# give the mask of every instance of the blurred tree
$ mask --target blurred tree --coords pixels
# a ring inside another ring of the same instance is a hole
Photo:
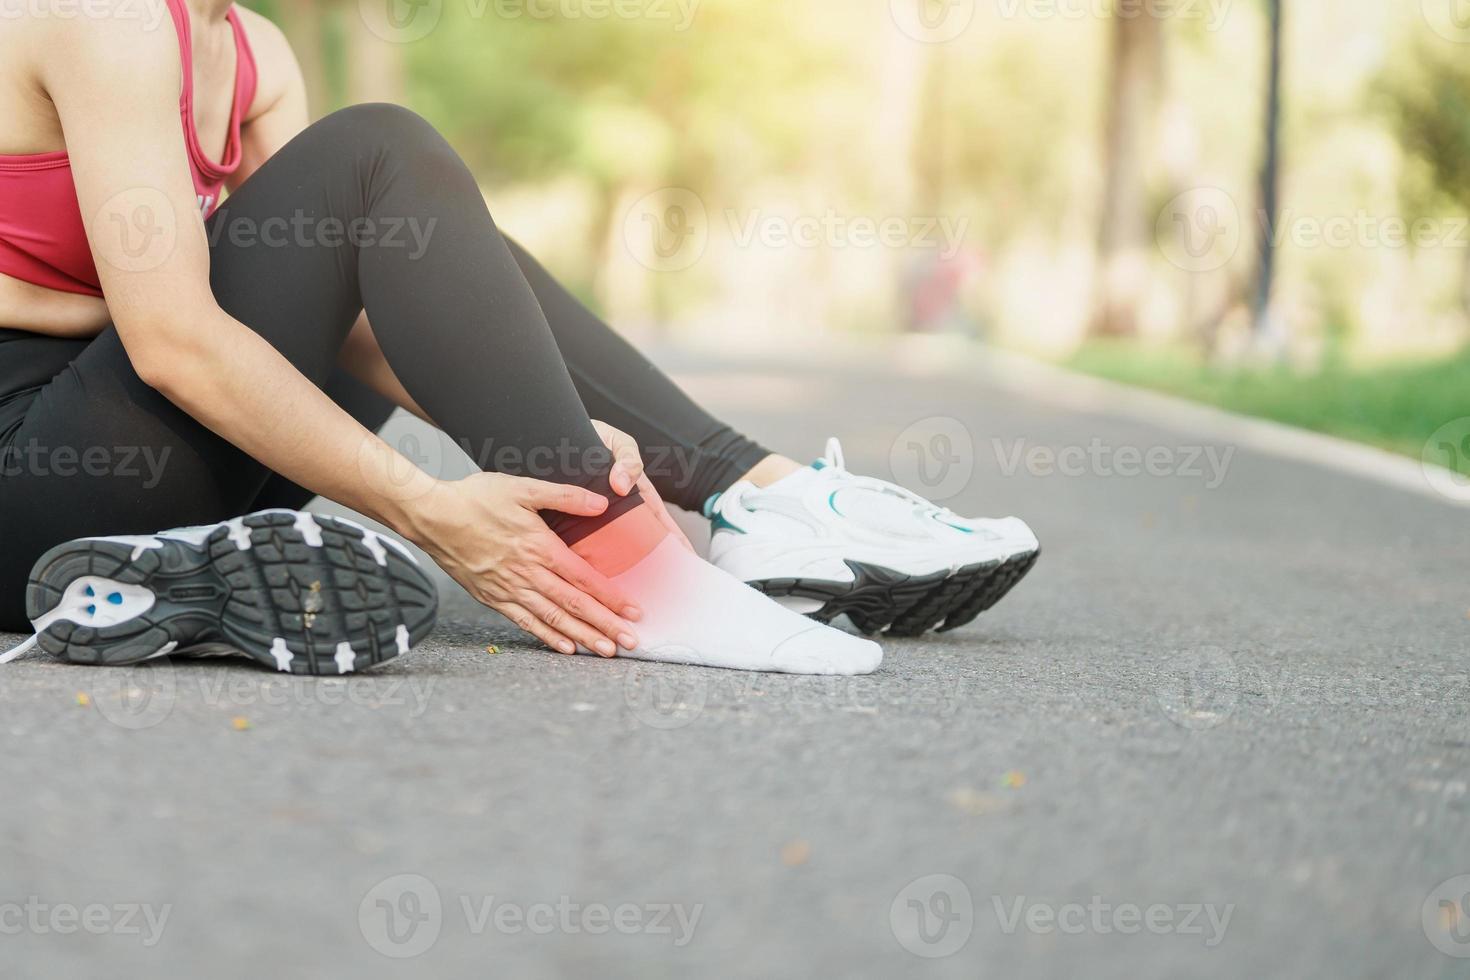
[[[1449,209],[1470,213],[1470,61],[1458,47],[1438,39],[1418,38],[1403,57],[1394,59],[1376,87],[1377,99],[1409,160],[1399,185],[1405,210],[1418,219]],[[1470,313],[1470,248],[1465,253],[1460,294],[1463,308]]]
[[[1112,18],[1110,62],[1105,122],[1104,187],[1098,243],[1098,278],[1091,333],[1118,336],[1134,334],[1148,271],[1152,225],[1148,215],[1148,178],[1162,72],[1163,38],[1159,17],[1136,0],[1119,0]]]
[[[1263,116],[1263,147],[1259,186],[1259,210],[1262,220],[1256,223],[1258,238],[1258,262],[1251,305],[1253,330],[1258,342],[1273,346],[1281,342],[1280,325],[1273,320],[1272,295],[1275,271],[1276,227],[1278,218],[1282,59],[1282,11],[1284,0],[1265,0],[1267,10],[1268,46],[1266,98]]]

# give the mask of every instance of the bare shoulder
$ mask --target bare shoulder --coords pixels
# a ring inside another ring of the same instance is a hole
[[[258,115],[281,100],[292,86],[300,84],[300,70],[296,57],[288,39],[276,24],[262,15],[237,4],[235,9],[246,32],[257,67],[258,81],[257,94],[247,118]]]
[[[123,0],[90,0],[83,4],[28,4],[19,16],[8,20],[7,32],[14,30],[22,59],[16,63],[33,65],[43,83],[67,77],[83,80],[127,79],[146,88],[157,82],[176,86],[182,78],[175,26],[166,4]]]

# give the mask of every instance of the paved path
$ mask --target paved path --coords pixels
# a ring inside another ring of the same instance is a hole
[[[1470,922],[1439,906],[1436,886],[1470,870],[1470,552],[1465,511],[1386,486],[1104,414],[1077,414],[954,378],[889,376],[877,361],[815,372],[680,359],[679,375],[725,414],[783,449],[807,455],[840,430],[853,467],[886,475],[893,460],[915,479],[913,443],[939,450],[926,472],[963,512],[1018,513],[1032,521],[1047,548],[1035,573],[998,608],[958,633],[893,643],[877,675],[835,682],[551,656],[453,594],[434,638],[406,661],[351,680],[292,680],[221,662],[107,672],[27,658],[0,673],[0,975],[19,978],[628,977],[1451,977],[1470,970],[1432,945],[1470,953]],[[1118,476],[1134,450],[1152,458],[1155,475]],[[1442,890],[1459,899],[1469,878]]]

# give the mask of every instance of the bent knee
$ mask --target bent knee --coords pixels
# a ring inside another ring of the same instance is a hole
[[[411,109],[391,103],[366,103],[346,107],[323,118],[311,127],[335,143],[374,151],[409,152],[441,152],[449,147],[433,125]]]

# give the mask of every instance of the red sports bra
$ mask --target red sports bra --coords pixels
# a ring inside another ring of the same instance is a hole
[[[64,151],[25,155],[0,155],[0,273],[47,288],[101,297],[102,293],[75,190],[68,153]],[[226,14],[236,39],[237,63],[233,100],[223,161],[216,163],[202,149],[194,121],[192,47],[189,16],[184,0],[168,0],[179,42],[183,79],[180,107],[191,172],[201,211],[206,217],[217,207],[225,178],[238,169],[242,153],[240,127],[256,92],[257,72],[246,34],[233,5]]]

